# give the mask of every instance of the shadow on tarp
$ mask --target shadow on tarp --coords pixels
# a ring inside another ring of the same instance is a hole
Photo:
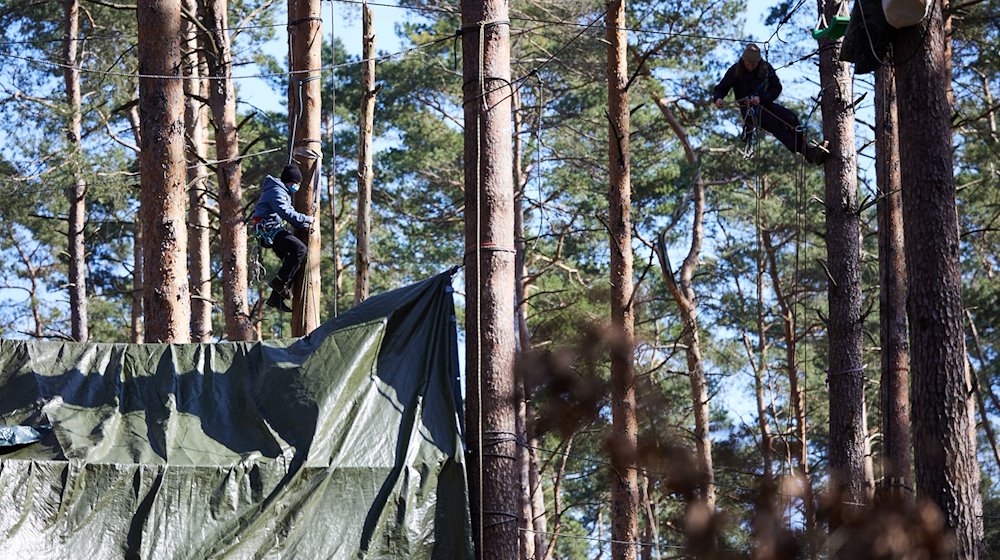
[[[448,272],[420,283],[374,297],[301,339],[249,343],[145,345],[0,341],[0,424],[53,424],[53,436],[0,457],[0,478],[33,476],[27,471],[5,468],[8,461],[71,461],[49,485],[64,493],[75,477],[101,472],[131,480],[122,490],[130,501],[130,520],[103,519],[104,546],[118,546],[124,557],[205,557],[277,554],[305,557],[320,549],[332,557],[383,554],[440,558],[471,558],[471,530],[460,427],[461,416],[454,306]],[[9,541],[40,558],[57,557],[71,547],[77,555],[85,527],[72,524],[60,535],[25,532]],[[164,514],[190,517],[192,527],[166,527]],[[180,530],[186,535],[165,549],[156,535]],[[60,524],[38,511],[38,522],[53,532]],[[45,547],[34,546],[31,535],[48,539]],[[68,499],[102,501],[97,495],[72,496]],[[15,527],[0,518],[0,535]]]

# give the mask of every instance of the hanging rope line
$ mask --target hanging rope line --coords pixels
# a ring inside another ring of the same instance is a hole
[[[145,74],[126,72],[119,72],[93,69],[30,57],[4,53],[4,57],[55,68],[74,70],[85,74],[136,79],[197,80],[230,80],[262,79],[288,77],[316,72],[327,72],[343,68],[347,68],[365,63],[372,59],[378,62],[395,59],[450,40],[459,35],[457,32],[409,48],[375,57],[309,69],[253,74],[227,77],[221,76],[196,76]]]
[[[688,32],[676,32],[645,28],[627,27],[620,27],[619,29],[630,33],[672,37],[710,40],[743,43],[757,40],[751,37],[738,37],[715,36]],[[534,18],[522,16],[508,16],[511,21],[571,27],[582,27],[589,28],[594,26],[574,21]],[[445,13],[460,16],[462,11],[440,8],[408,6],[367,1],[368,6],[377,6],[418,12],[439,13]],[[332,0],[330,1],[348,4],[362,4],[362,0]],[[595,28],[606,31],[607,26],[602,25]]]

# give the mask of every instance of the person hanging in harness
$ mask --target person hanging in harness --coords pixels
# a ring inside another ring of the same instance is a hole
[[[297,165],[289,164],[283,168],[279,180],[269,175],[263,181],[261,194],[256,204],[252,217],[254,235],[262,246],[272,248],[282,262],[281,266],[276,275],[270,282],[271,293],[265,302],[267,306],[286,312],[293,311],[282,301],[291,298],[289,286],[305,260],[307,252],[306,245],[284,226],[284,222],[288,223],[296,230],[308,230],[314,222],[314,217],[295,211],[291,196],[298,191],[302,179],[302,175]]]
[[[828,152],[824,147],[815,146],[807,144],[798,118],[792,111],[774,102],[783,89],[774,69],[767,61],[762,59],[759,47],[751,42],[745,49],[739,61],[730,67],[713,91],[714,104],[720,108],[724,105],[723,99],[733,90],[745,122],[749,114],[753,118],[753,112],[759,111],[759,126],[773,135],[792,153],[802,153],[808,162],[819,165],[824,162]]]

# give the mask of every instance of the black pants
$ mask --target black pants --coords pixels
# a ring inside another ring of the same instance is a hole
[[[289,285],[297,272],[304,262],[306,257],[307,251],[306,245],[287,230],[283,230],[276,235],[272,247],[274,251],[282,261],[281,266],[277,274],[277,278],[286,285]]]
[[[760,105],[760,127],[769,132],[776,138],[790,151],[794,153],[805,153],[806,147],[805,137],[799,128],[800,122],[796,114],[784,107],[772,102],[765,102]],[[748,109],[741,107],[745,118]]]

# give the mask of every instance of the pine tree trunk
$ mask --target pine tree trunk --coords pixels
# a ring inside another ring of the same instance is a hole
[[[144,343],[143,317],[143,275],[144,267],[143,262],[142,225],[137,221],[132,224],[133,242],[133,270],[130,317],[130,343]]]
[[[80,73],[77,66],[77,58],[79,30],[79,0],[63,0],[64,23],[63,55],[65,92],[70,114],[68,133],[74,178],[73,185],[66,190],[69,201],[68,238],[69,253],[68,274],[71,333],[73,340],[84,343],[88,338],[88,313],[85,236],[86,214],[86,195],[87,185],[81,170],[82,149],[81,142],[81,92]]]
[[[862,313],[860,227],[857,197],[857,170],[854,125],[852,74],[849,64],[839,61],[841,41],[821,40],[820,45],[820,73],[824,137],[830,144],[830,154],[825,164],[825,200],[829,314],[828,323],[828,368],[830,415],[829,469],[834,491],[846,503],[864,503],[869,499],[873,484],[873,474],[868,466],[862,354]],[[826,21],[832,21],[839,4],[820,0],[818,9],[826,11]],[[831,531],[838,529],[839,521],[835,517],[830,524]],[[844,510],[856,510],[858,506],[849,506]]]
[[[881,367],[879,391],[882,415],[883,448],[882,459],[883,482],[881,491],[893,500],[912,498],[911,441],[909,403],[909,355],[906,319],[906,282],[900,178],[895,78],[893,66],[881,66],[876,72],[875,108],[876,116],[876,169],[879,194],[877,201],[878,227]]]
[[[694,169],[693,190],[694,211],[690,247],[679,272],[679,282],[675,280],[667,252],[665,235],[661,234],[658,239],[657,251],[665,281],[678,307],[684,327],[683,339],[685,343],[685,352],[695,423],[694,433],[697,459],[702,478],[700,494],[709,511],[713,511],[715,506],[715,493],[714,472],[709,420],[709,399],[706,379],[700,344],[700,329],[697,318],[697,296],[694,290],[693,279],[699,260],[704,228],[705,186],[701,175],[699,158],[684,129],[664,98],[655,98],[657,105],[682,144],[688,164]]]
[[[297,211],[315,217],[318,212],[318,177],[321,159],[321,67],[322,21],[320,0],[288,0],[288,22],[290,37],[290,66],[295,73],[289,77],[289,110],[294,161],[299,165],[303,178],[299,192],[294,196],[294,205]],[[307,259],[294,280],[291,330],[293,336],[304,336],[319,326],[321,286],[320,266],[321,246],[320,228],[316,225],[307,231],[301,231],[296,234],[307,246]]]
[[[488,0],[462,4],[464,100],[465,219],[466,259],[466,368],[468,448],[473,532],[480,559],[514,559],[518,550],[516,515],[517,499],[516,445],[512,438],[515,428],[513,362],[514,352],[514,243],[510,89],[503,86],[510,83],[510,34],[507,1]]]
[[[342,268],[340,260],[340,244],[339,228],[342,227],[341,221],[338,217],[336,183],[337,172],[335,146],[335,108],[324,114],[324,134],[327,144],[335,152],[326,176],[327,204],[327,211],[330,223],[331,250],[330,255],[333,268],[333,295],[332,310],[335,318],[338,314],[338,300],[341,292],[342,282],[341,278]]]
[[[225,317],[227,339],[233,341],[250,341],[254,333],[248,307],[247,229],[243,220],[242,168],[240,162],[236,115],[236,96],[232,73],[232,57],[228,26],[228,0],[208,0],[205,6],[204,25],[210,32],[206,55],[210,84],[209,102],[214,116],[217,169],[223,287],[223,309]]]
[[[517,333],[517,342],[518,354],[522,355],[532,349],[526,321],[526,282],[523,195],[526,176],[522,168],[522,110],[520,93],[515,92],[512,98],[513,108],[513,183],[515,188],[514,199],[515,288],[515,326]],[[517,468],[519,480],[518,504],[519,558],[526,560],[535,558],[535,535],[533,531],[534,503],[531,493],[531,451],[526,444],[531,439],[528,429],[528,402],[523,378],[515,377],[516,413],[515,424],[518,444],[517,453]]]
[[[900,30],[893,49],[898,55],[896,80],[898,99],[900,160],[908,294],[907,306],[910,331],[913,430],[921,436],[914,439],[915,471],[918,496],[932,501],[942,510],[948,527],[955,531],[959,549],[956,557],[966,559],[984,558],[980,472],[974,434],[973,404],[965,364],[965,348],[962,321],[962,292],[957,211],[952,156],[951,109],[948,99],[948,64],[941,2],[935,1],[924,24]]]
[[[765,228],[762,232],[762,240],[768,260],[768,268],[773,290],[781,313],[785,343],[785,365],[788,379],[796,439],[795,471],[803,486],[803,511],[810,558],[816,557],[814,543],[816,532],[817,514],[811,482],[810,468],[808,458],[808,442],[805,388],[800,385],[798,372],[796,318],[793,307],[796,303],[790,300],[788,294],[794,294],[799,288],[794,282],[787,293],[783,286],[777,264],[777,250],[773,243],[770,231]]]
[[[631,199],[629,136],[631,126],[626,85],[628,81],[625,0],[617,0],[606,3],[606,18],[609,144],[609,218],[611,266],[611,323],[617,338],[611,351],[612,469],[612,557],[621,560],[635,560],[637,556],[638,526],[638,486],[636,465],[637,431],[634,358],[634,310],[632,306],[633,282],[633,262],[630,213]]]
[[[204,163],[207,159],[207,132],[208,120],[206,108],[202,100],[208,95],[208,85],[204,79],[185,79],[185,128],[188,141],[188,176],[188,235],[190,252],[189,265],[189,281],[192,295],[191,304],[191,337],[194,342],[210,342],[212,337],[211,250],[210,244],[211,232],[208,208],[208,169]],[[204,76],[203,57],[199,48],[197,25],[186,17],[182,21],[184,64],[185,75],[194,78]],[[192,16],[197,14],[198,0],[184,0],[183,9]]]
[[[141,129],[140,159],[141,193],[141,221],[143,225],[145,338],[147,342],[188,342],[190,338],[190,299],[187,268],[186,191],[186,176],[184,150],[183,93],[182,80],[143,76],[139,81],[139,106]],[[181,70],[180,17],[180,1],[149,0],[137,4],[139,74],[146,76],[179,76]]]
[[[359,124],[357,213],[356,228],[356,268],[354,301],[355,305],[367,299],[369,292],[369,270],[371,258],[370,238],[371,232],[371,204],[373,173],[373,162],[372,145],[375,99],[377,92],[375,88],[375,35],[372,22],[372,13],[365,2],[363,6],[363,40],[362,91]]]

